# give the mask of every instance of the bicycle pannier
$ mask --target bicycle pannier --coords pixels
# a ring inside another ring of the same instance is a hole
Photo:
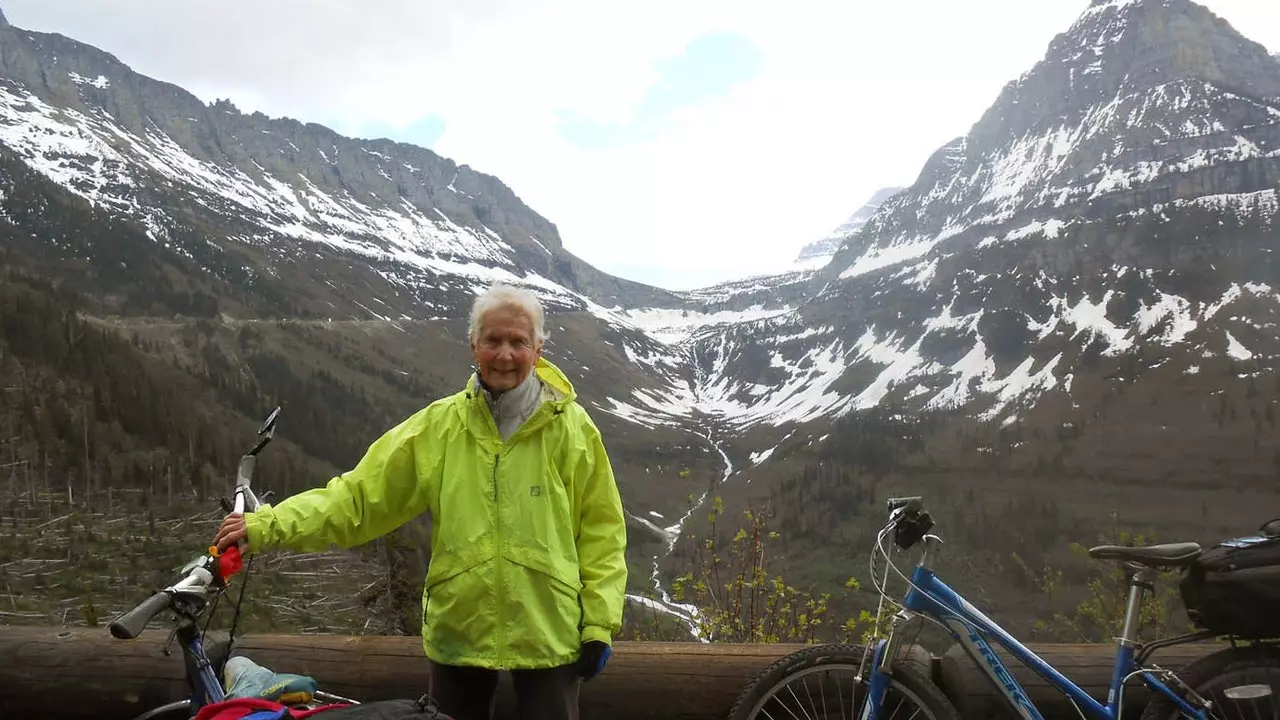
[[[1253,639],[1280,637],[1280,536],[1259,535],[1228,540],[1204,551],[1195,561],[1180,584],[1180,592],[1189,618],[1195,626],[1221,634]]]

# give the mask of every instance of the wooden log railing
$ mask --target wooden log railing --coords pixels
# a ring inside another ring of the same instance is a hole
[[[0,626],[0,718],[56,717],[68,720],[124,720],[153,707],[187,696],[179,647],[168,658],[160,652],[167,633],[156,629],[134,641],[112,639],[104,629]],[[795,644],[749,645],[618,642],[606,673],[582,688],[581,709],[583,718],[650,718],[697,720],[725,718],[740,692],[771,662],[803,647]],[[417,698],[427,690],[427,669],[420,638],[394,636],[248,635],[236,638],[235,650],[274,670],[311,675],[328,691],[359,699]],[[932,658],[918,649],[912,658],[946,691],[967,720],[1002,716],[995,689],[976,666],[956,650]],[[1116,646],[1034,644],[1031,649],[1099,699],[1105,700]],[[1010,667],[1047,718],[1079,718],[1078,712],[1062,695],[1015,662]],[[1164,667],[1174,669],[1217,649],[1220,645],[1184,645],[1161,650],[1156,657]],[[509,683],[502,683],[498,701],[499,717],[514,717],[514,700]],[[209,633],[210,654],[225,646],[225,637]],[[1130,693],[1128,708],[1140,710],[1144,695]]]

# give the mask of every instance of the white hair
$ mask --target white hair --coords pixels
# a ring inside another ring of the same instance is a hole
[[[502,283],[496,283],[475,299],[470,316],[469,339],[473,342],[478,341],[483,319],[488,312],[500,308],[510,308],[518,311],[528,317],[533,328],[534,342],[543,341],[548,337],[544,327],[544,311],[541,303],[533,293],[527,290]]]

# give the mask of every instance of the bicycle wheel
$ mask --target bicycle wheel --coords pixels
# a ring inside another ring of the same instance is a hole
[[[856,646],[836,645],[807,648],[780,659],[764,670],[744,688],[730,713],[730,720],[783,720],[831,718],[853,719],[859,716],[867,687],[866,681],[859,683],[856,678],[863,661],[864,649]],[[913,718],[922,712],[925,720],[961,720],[960,714],[939,688],[904,661],[898,660],[890,665],[890,683],[882,708],[885,720],[896,718]]]
[[[1273,647],[1262,646],[1249,648],[1236,648],[1216,653],[1195,662],[1177,673],[1178,678],[1195,693],[1189,697],[1186,689],[1171,681],[1166,681],[1177,695],[1196,707],[1200,707],[1196,695],[1209,703],[1209,716],[1218,720],[1256,720],[1275,717],[1280,713],[1280,651]],[[1183,716],[1173,702],[1161,694],[1156,694],[1142,714],[1141,720],[1180,720]]]

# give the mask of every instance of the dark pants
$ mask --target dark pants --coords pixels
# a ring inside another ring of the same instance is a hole
[[[482,668],[449,666],[429,661],[430,665],[430,694],[442,712],[458,720],[492,720],[494,713],[499,672]],[[520,720],[578,720],[578,703],[580,678],[573,665],[541,670],[511,670]]]

